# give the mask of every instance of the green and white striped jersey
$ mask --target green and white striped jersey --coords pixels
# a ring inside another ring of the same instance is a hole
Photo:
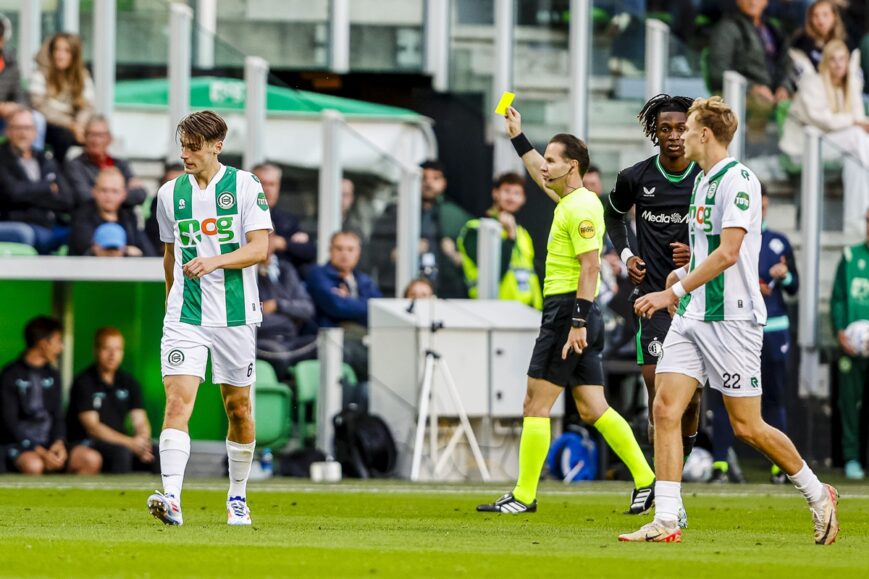
[[[249,231],[264,229],[271,231],[272,224],[268,205],[259,180],[250,173],[222,165],[220,169],[205,189],[200,189],[193,175],[185,174],[164,184],[158,192],[157,215],[161,242],[174,244],[174,281],[169,294],[165,322],[173,321],[202,326],[221,327],[260,323],[262,318],[257,286],[255,265],[239,270],[218,269],[198,280],[185,278],[181,265],[197,257],[207,257],[229,253],[246,244],[246,235]]]
[[[692,270],[720,245],[722,229],[741,228],[746,231],[737,262],[713,279],[681,299],[677,313],[687,318],[704,321],[749,320],[761,325],[766,323],[767,314],[760,290],[758,266],[761,243],[761,193],[759,181],[749,169],[729,156],[716,164],[707,175],[702,172],[696,177],[689,210],[689,232],[692,256],[688,270]]]

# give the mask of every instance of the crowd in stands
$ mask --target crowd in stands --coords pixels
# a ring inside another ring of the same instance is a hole
[[[6,140],[0,145],[0,240],[28,244],[45,256],[67,246],[69,256],[155,256],[163,253],[155,217],[155,201],[126,160],[111,155],[112,129],[108,120],[94,113],[94,86],[82,58],[82,46],[77,36],[59,32],[46,41],[36,58],[38,66],[24,92],[15,56],[0,49],[0,112]],[[869,233],[869,122],[866,118],[865,78],[869,52],[865,2],[840,0],[795,1],[737,0],[710,32],[707,63],[711,90],[719,91],[724,70],[737,70],[749,80],[748,140],[767,136],[770,116],[777,107],[789,107],[782,127],[781,150],[798,161],[803,152],[803,127],[812,125],[824,132],[828,158],[844,158],[845,230],[855,236]],[[361,380],[367,380],[368,299],[396,295],[396,275],[398,207],[393,202],[376,219],[360,209],[353,180],[342,180],[342,229],[331,237],[328,261],[317,263],[316,234],[303,228],[303,219],[281,202],[283,175],[279,166],[265,162],[253,169],[263,188],[274,225],[267,258],[256,267],[264,320],[258,332],[258,357],[270,361],[282,381],[294,363],[316,357],[316,338],[319,328],[343,327],[345,359]],[[123,335],[109,327],[96,334],[94,364],[76,378],[66,415],[60,405],[60,376],[55,368],[63,347],[59,322],[37,317],[25,328],[26,351],[0,374],[0,438],[7,468],[33,474],[65,470],[82,474],[154,469],[156,458],[138,383],[119,368],[123,355]],[[420,271],[402,294],[409,299],[477,297],[477,252],[480,222],[458,203],[463,198],[449,188],[447,168],[433,159],[422,164]],[[499,297],[541,309],[542,293],[532,240],[518,215],[526,201],[525,178],[513,172],[497,176],[489,193],[493,203],[483,216],[502,225]],[[851,321],[869,318],[869,268],[858,267],[860,244],[845,251],[834,291],[834,326],[847,363],[838,367],[848,386],[841,412],[848,410],[845,447],[852,473],[862,474],[854,443],[860,425],[850,406],[869,372],[843,331]],[[626,320],[630,315],[629,297],[633,288],[624,265],[611,245],[605,248],[600,301]],[[786,29],[768,13],[784,4],[799,5],[806,17],[801,29]],[[584,178],[585,187],[604,197],[606,189],[600,171],[592,166]],[[167,165],[161,183],[184,174],[181,165]],[[138,208],[150,202],[149,216],[141,228]],[[789,272],[778,271],[767,280],[769,288]],[[690,10],[699,11],[706,2],[692,0]],[[134,431],[123,428],[130,417]]]

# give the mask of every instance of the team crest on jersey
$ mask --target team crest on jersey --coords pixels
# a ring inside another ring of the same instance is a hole
[[[230,192],[221,192],[217,199],[217,205],[222,209],[227,210],[233,207],[235,203],[235,196]]]
[[[186,203],[185,199],[182,198],[178,200],[178,209],[180,210],[184,210],[186,207]]]
[[[737,208],[743,211],[748,210],[750,205],[750,199],[747,193],[743,192],[739,192],[736,196],[734,202]]]
[[[708,190],[706,195],[707,201],[714,199],[715,194],[716,194],[719,183],[718,181],[713,181],[709,186]]]
[[[580,223],[579,228],[579,232],[581,237],[585,239],[589,239],[595,236],[595,227],[593,223],[589,220],[585,220]]]
[[[264,194],[264,192],[259,192],[257,199],[257,206],[263,211],[268,211],[268,203]]]
[[[173,366],[178,366],[184,362],[185,358],[184,353],[177,349],[173,349],[168,353],[167,358],[168,363]]]
[[[656,358],[661,358],[663,354],[663,345],[658,339],[654,339],[654,340],[650,342],[648,347],[648,351],[650,355]]]

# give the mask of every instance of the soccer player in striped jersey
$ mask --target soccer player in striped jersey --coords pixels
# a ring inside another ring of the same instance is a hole
[[[250,386],[255,380],[255,330],[262,318],[256,278],[256,264],[265,259],[272,225],[267,201],[258,179],[253,174],[221,164],[218,159],[228,129],[223,119],[212,111],[188,114],[177,127],[185,173],[163,185],[158,192],[157,216],[161,241],[165,243],[164,264],[167,294],[161,352],[161,365],[166,397],[166,411],[159,443],[163,490],[148,497],[148,508],[152,515],[167,524],[182,525],[181,496],[183,478],[190,451],[188,425],[199,385],[204,381],[206,362],[210,350],[212,362],[212,381],[220,386],[229,425],[226,443],[230,483],[227,499],[228,525],[251,525],[250,513],[246,499],[246,485],[255,448],[255,428],[251,411]]]
[[[737,127],[737,118],[720,97],[696,100],[689,110],[684,139],[686,157],[699,163],[702,171],[696,178],[689,211],[689,231],[692,254],[689,266],[674,270],[668,278],[668,289],[638,298],[634,313],[648,320],[657,310],[679,306],[667,336],[656,368],[655,431],[656,503],[654,520],[637,531],[619,536],[619,541],[642,542],[681,542],[681,530],[676,521],[681,499],[682,446],[681,419],[696,390],[708,381],[711,388],[721,392],[735,434],[778,465],[806,498],[813,516],[815,543],[832,544],[838,533],[837,506],[838,494],[832,486],[821,483],[786,435],[764,422],[761,413],[761,351],[767,314],[760,290],[758,267],[761,239],[761,197],[759,181],[751,171],[726,153]]]

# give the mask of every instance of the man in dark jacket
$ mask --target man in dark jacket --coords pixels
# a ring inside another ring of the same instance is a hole
[[[737,10],[724,17],[711,32],[708,64],[710,88],[713,92],[720,92],[723,87],[724,71],[733,70],[745,76],[749,83],[748,114],[748,137],[762,133],[765,129],[769,115],[776,103],[788,98],[793,91],[790,78],[791,64],[784,35],[773,23],[762,16],[768,4],[767,0],[736,0]]]
[[[124,186],[125,180],[121,171],[116,167],[108,167],[100,171],[95,182],[90,200],[78,207],[73,215],[69,244],[69,255],[86,255],[90,252],[95,230],[104,223],[117,223],[124,228],[127,240],[124,255],[133,257],[142,256],[154,256],[155,252],[143,231],[139,229],[137,220],[131,209],[122,205],[127,194]]]
[[[0,241],[10,241],[32,245],[41,254],[51,253],[65,243],[69,234],[69,228],[66,224],[66,215],[72,207],[72,193],[56,162],[32,147],[37,133],[32,112],[24,108],[17,108],[7,119],[6,132],[9,141],[0,146]]]
[[[271,236],[268,258],[258,265],[257,283],[262,306],[263,318],[257,333],[257,358],[269,361],[274,367],[279,380],[283,380],[287,373],[289,366],[301,360],[316,357],[316,339],[315,306],[296,270],[290,262],[276,258]]]
[[[0,373],[0,444],[5,450],[4,459],[9,470],[34,475],[65,470],[78,474],[96,474],[100,471],[101,459],[95,450],[78,445],[67,451],[62,404],[62,383],[56,365],[63,350],[62,325],[56,320],[41,316],[30,321],[25,328],[24,334],[26,349],[20,358],[7,365]]]
[[[360,380],[367,380],[367,348],[363,341],[367,332],[369,299],[382,297],[381,291],[369,276],[357,270],[361,252],[361,244],[358,235],[349,231],[339,231],[332,236],[330,243],[330,262],[324,265],[312,267],[307,276],[308,289],[314,301],[317,312],[317,320],[320,327],[332,327],[341,326],[345,329],[344,360],[353,368]]]
[[[75,205],[79,206],[91,201],[91,192],[96,183],[97,177],[101,170],[110,167],[116,167],[123,176],[127,193],[124,206],[132,208],[144,202],[147,196],[147,192],[141,180],[135,177],[128,162],[120,158],[112,157],[109,153],[109,147],[112,142],[112,136],[107,119],[100,115],[95,115],[89,119],[85,127],[84,152],[79,156],[66,163],[65,172],[73,191]]]
[[[26,94],[22,87],[19,67],[13,54],[5,50],[7,27],[12,26],[7,18],[3,17],[0,20],[0,63],[3,63],[0,67],[0,115],[4,120],[16,107],[26,105],[27,101]],[[0,119],[0,126],[5,122]]]
[[[456,204],[444,198],[447,185],[444,166],[436,161],[427,161],[421,165],[422,171],[420,241],[420,274],[432,282],[439,296],[445,298],[467,298],[461,254],[457,247],[457,240],[465,224],[471,219],[471,215]],[[376,277],[381,288],[389,295],[396,295],[396,249],[398,214],[396,204],[387,207],[377,222],[371,234],[371,264],[376,270]]]

